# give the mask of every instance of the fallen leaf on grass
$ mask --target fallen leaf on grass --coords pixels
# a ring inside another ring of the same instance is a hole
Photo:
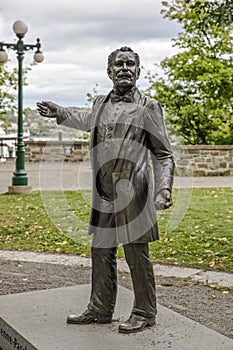
[[[60,244],[63,245],[67,245],[68,244],[67,240],[65,240]]]
[[[215,265],[215,261],[213,261],[208,264],[210,267],[214,267]]]

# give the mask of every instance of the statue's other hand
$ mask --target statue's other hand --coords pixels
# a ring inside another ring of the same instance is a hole
[[[165,189],[162,189],[157,195],[155,201],[155,206],[156,210],[163,210],[169,208],[173,204],[171,192],[169,190]]]
[[[56,118],[57,116],[57,114],[59,107],[58,105],[52,102],[48,101],[43,101],[41,102],[37,102],[37,109],[41,116],[42,115],[43,117]]]

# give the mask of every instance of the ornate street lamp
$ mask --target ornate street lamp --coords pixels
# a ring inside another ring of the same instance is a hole
[[[36,49],[34,56],[34,61],[38,63],[42,62],[44,58],[42,53],[40,50],[41,46],[39,38],[36,44],[24,44],[23,39],[24,35],[27,33],[28,29],[27,25],[22,21],[19,20],[13,23],[13,30],[18,38],[18,41],[15,43],[8,43],[0,42],[0,63],[4,63],[7,61],[8,57],[4,47],[15,50],[17,54],[18,64],[18,130],[17,139],[16,162],[16,169],[13,174],[12,181],[12,186],[9,186],[9,193],[26,193],[30,192],[31,188],[28,184],[28,179],[27,174],[25,170],[25,153],[23,137],[23,68],[23,64],[24,52],[30,50]]]

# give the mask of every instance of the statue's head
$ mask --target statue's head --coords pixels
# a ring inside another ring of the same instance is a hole
[[[136,85],[136,81],[139,77],[140,73],[140,62],[139,55],[133,51],[130,47],[125,46],[112,52],[108,57],[108,62],[107,71],[108,75],[113,82],[114,87],[123,92],[128,90]]]

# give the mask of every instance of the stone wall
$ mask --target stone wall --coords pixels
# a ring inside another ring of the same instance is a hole
[[[197,145],[191,146],[173,146],[173,150],[176,162],[176,170],[178,175],[183,176],[187,175],[200,176],[222,176],[229,175],[233,176],[233,145],[217,145],[219,146],[212,145],[208,146],[204,145]]]
[[[88,152],[89,150],[89,141],[87,140],[74,141],[76,142],[68,141],[25,141],[25,155],[26,161],[33,162],[45,161],[49,162],[58,161],[63,161],[61,160],[72,162],[82,161],[86,155],[87,160],[89,156]]]
[[[215,145],[207,146],[203,145],[187,146],[180,145],[178,146],[173,146],[173,150],[176,163],[176,174],[180,176],[200,176],[233,175],[233,145],[213,146]],[[25,141],[25,150],[26,160],[31,162],[48,161],[48,162],[55,161],[63,161],[61,160],[72,162],[82,161],[84,158],[89,160],[89,141],[85,140],[75,141],[76,142],[66,141]]]

